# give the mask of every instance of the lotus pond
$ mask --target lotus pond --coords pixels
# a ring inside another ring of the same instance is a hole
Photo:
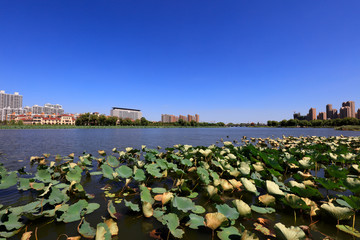
[[[143,145],[141,149],[129,148],[107,152],[100,150],[96,156],[85,153],[81,156],[65,156],[45,154],[29,158],[36,171],[28,172],[26,168],[10,172],[0,165],[0,239],[152,239],[316,239],[346,239],[359,238],[360,223],[357,217],[360,207],[360,170],[359,165],[360,137],[335,137],[286,137],[274,139],[244,138],[239,142],[222,141],[210,146],[177,145],[164,149],[150,149]]]

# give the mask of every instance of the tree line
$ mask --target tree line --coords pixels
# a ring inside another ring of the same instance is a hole
[[[294,126],[294,127],[298,126],[303,127],[333,127],[349,125],[360,125],[360,119],[354,118],[344,118],[342,119],[338,119],[318,120],[309,120],[311,121],[305,120],[300,120],[294,119],[278,121],[270,121],[272,120],[267,121],[267,125],[269,126],[276,127],[290,127]]]
[[[215,123],[199,122],[193,121],[189,122],[182,120],[184,119],[179,119],[179,121],[172,123],[155,122],[149,121],[143,117],[140,119],[132,120],[128,118],[124,119],[113,116],[98,115],[94,114],[86,113],[79,116],[76,120],[74,125],[81,126],[117,126],[115,125],[124,126],[183,126],[194,127],[221,126],[225,126],[225,124],[221,122]]]

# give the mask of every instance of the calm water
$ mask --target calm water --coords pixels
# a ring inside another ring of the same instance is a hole
[[[27,171],[34,171],[36,167],[28,165],[30,157],[47,153],[54,155],[59,154],[63,156],[74,152],[76,156],[82,155],[84,151],[98,156],[97,151],[104,150],[109,153],[115,147],[122,151],[125,147],[141,148],[142,144],[150,148],[163,147],[170,147],[176,144],[207,145],[214,144],[222,138],[229,141],[236,140],[240,141],[243,136],[252,137],[271,137],[275,138],[284,136],[337,136],[341,135],[348,136],[360,136],[360,132],[346,131],[337,131],[330,129],[270,128],[152,128],[144,129],[79,129],[15,130],[0,130],[0,161],[10,170],[16,170],[26,165]],[[123,215],[119,222],[120,237],[112,239],[148,239],[148,232],[162,225],[151,220],[142,218],[135,218],[127,213],[125,209],[118,209]],[[96,194],[95,202],[101,203],[101,208],[95,212],[99,215],[93,214],[85,218],[95,227],[97,223],[101,221],[101,216],[106,216],[106,201],[103,197],[100,189],[107,183],[94,175],[84,186],[87,192]],[[43,222],[32,227],[39,226],[38,235],[39,239],[55,239],[64,232],[70,236],[78,235],[74,224],[47,224]],[[15,188],[0,192],[0,203],[5,205],[14,204],[20,205],[28,203],[30,196],[25,193],[19,193]],[[295,225],[304,224],[309,225],[309,220],[299,217],[295,224],[293,214],[276,213],[268,216],[275,222],[280,221]],[[337,232],[334,224],[328,225],[324,222],[316,224],[317,228],[336,239],[344,239],[349,236]],[[186,231],[185,239],[211,239],[211,231]],[[251,227],[253,222],[244,220],[243,224]],[[322,234],[316,234],[313,239],[322,239]]]

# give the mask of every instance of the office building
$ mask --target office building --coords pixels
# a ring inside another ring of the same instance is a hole
[[[346,118],[351,117],[351,110],[350,106],[344,106],[340,108],[340,118]]]
[[[123,108],[113,107],[110,113],[111,116],[115,116],[122,119],[128,119],[135,120],[140,119],[142,118],[142,114],[140,110],[134,109]]]

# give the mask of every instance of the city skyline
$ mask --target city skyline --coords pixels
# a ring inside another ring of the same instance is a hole
[[[197,112],[205,122],[264,122],[271,120],[291,119],[293,111],[305,113],[309,105],[318,110],[330,102],[341,102],[347,98],[359,103],[360,73],[360,32],[356,30],[360,22],[360,2],[352,0],[341,3],[335,0],[323,1],[263,1],[255,2],[233,1],[224,2],[214,1],[148,2],[99,2],[90,0],[85,2],[59,1],[0,1],[0,29],[2,33],[0,61],[0,87],[8,92],[19,92],[26,97],[24,105],[32,105],[45,102],[61,103],[68,113],[95,112],[107,114],[112,106],[123,106],[141,110],[148,120],[158,121],[162,113],[178,114]]]

